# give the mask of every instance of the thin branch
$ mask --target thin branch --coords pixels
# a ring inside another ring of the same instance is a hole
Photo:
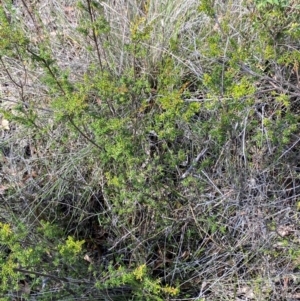
[[[189,168],[184,172],[180,178],[180,180],[182,180],[186,178],[193,170],[195,166],[195,165],[206,152],[208,148],[207,147],[201,151],[193,161]]]
[[[72,126],[86,139],[92,144],[99,149],[102,150],[102,148],[94,141],[90,138],[83,132],[82,132],[80,128],[76,125],[71,117],[72,116],[68,116],[68,119]]]
[[[102,73],[104,71],[100,52],[99,42],[98,44],[97,36],[95,31],[94,24],[95,22],[90,0],[87,0],[88,9],[89,17],[90,15],[90,20],[92,24],[92,30],[93,38],[96,48],[96,50],[100,67]]]
[[[49,278],[54,280],[66,283],[81,284],[94,284],[93,282],[76,280],[72,279],[73,278],[59,277],[54,275],[28,270],[24,268],[15,268],[13,269],[15,272],[19,272],[25,274],[32,274],[38,276]]]
[[[65,96],[66,94],[66,93],[64,89],[59,81],[50,67],[49,63],[42,57],[35,53],[27,47],[27,51],[34,57],[39,60],[42,61],[45,67],[48,71],[49,73],[55,81],[61,91]]]

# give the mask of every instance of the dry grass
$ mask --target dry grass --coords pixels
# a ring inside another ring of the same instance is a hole
[[[117,79],[130,69],[138,69],[141,74],[156,78],[160,65],[167,55],[172,57],[180,75],[196,85],[219,64],[225,73],[227,56],[233,53],[232,41],[253,50],[254,54],[245,65],[258,66],[256,70],[248,69],[242,64],[236,78],[253,74],[256,91],[247,99],[243,98],[244,108],[235,110],[234,123],[226,134],[226,142],[211,138],[211,132],[202,128],[205,120],[219,121],[229,100],[224,95],[224,86],[220,87],[219,106],[210,107],[215,99],[208,87],[192,89],[185,101],[202,103],[201,112],[189,123],[181,121],[182,135],[180,143],[174,143],[158,155],[163,156],[179,147],[190,157],[189,165],[176,168],[177,181],[149,180],[143,191],[136,191],[128,181],[127,192],[132,194],[132,200],[126,195],[121,203],[118,195],[123,192],[109,188],[105,169],[97,152],[101,152],[63,121],[57,122],[50,91],[43,78],[45,71],[15,57],[2,56],[0,69],[1,87],[1,107],[27,118],[32,110],[37,114],[33,124],[26,126],[11,121],[9,130],[1,129],[1,177],[0,196],[2,200],[0,220],[14,224],[18,218],[34,231],[41,220],[48,220],[61,226],[65,232],[86,239],[91,258],[101,267],[108,262],[120,257],[128,268],[146,262],[152,276],[161,278],[162,282],[172,285],[179,283],[181,294],[169,300],[297,300],[299,296],[299,199],[300,191],[298,155],[299,129],[294,130],[286,144],[278,146],[265,122],[280,118],[275,114],[280,106],[270,91],[284,91],[298,103],[300,92],[294,78],[286,77],[288,67],[280,66],[276,78],[259,73],[259,66],[264,60],[264,55],[257,50],[266,46],[266,41],[252,28],[253,6],[236,1],[215,3],[217,18],[210,18],[197,10],[199,1],[140,1],[114,1],[98,2],[111,30],[101,35],[96,46],[91,31],[87,37],[78,33],[77,27],[89,21],[74,1],[40,1],[36,3],[19,0],[14,2],[20,28],[27,32],[34,53],[40,44],[49,41],[51,52],[61,70],[68,70],[71,83],[81,82],[85,74],[91,75],[91,64],[107,70]],[[145,52],[141,59],[127,50],[134,24],[142,31],[150,27],[150,36],[141,43]],[[212,56],[208,39],[217,32],[221,33],[223,62]],[[137,165],[141,174],[150,177],[155,169],[156,162],[148,157],[149,164]],[[92,137],[90,129],[83,124],[81,128]],[[177,41],[175,51],[170,44],[171,40]],[[119,166],[111,165],[111,171],[117,171]],[[140,145],[148,143],[145,136]],[[17,104],[23,111],[15,111]],[[89,298],[84,294],[80,300]],[[186,171],[187,178],[181,178]]]

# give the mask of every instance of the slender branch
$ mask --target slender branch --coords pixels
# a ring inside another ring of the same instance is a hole
[[[33,11],[31,7],[30,9],[26,4],[26,1],[22,0],[21,0],[23,5],[28,13],[33,23],[36,28],[40,38],[41,34],[40,33],[40,27],[41,26],[37,25],[37,23],[33,15]]]
[[[99,149],[103,150],[102,149],[95,141],[94,141],[90,138],[76,125],[71,117],[72,116],[68,116],[68,119],[72,126],[86,139],[92,144]]]
[[[193,161],[189,168],[184,172],[180,178],[180,180],[182,180],[186,178],[193,170],[196,164],[200,159],[205,154],[208,149],[207,147],[203,149],[197,156]]]
[[[69,288],[70,283],[76,284],[80,284],[85,283],[87,282],[84,282],[67,278],[63,277],[58,277],[53,275],[41,273],[39,272],[30,271],[22,268],[14,268],[15,273],[16,272],[19,272],[25,274],[34,274],[34,275],[48,278],[52,279],[55,281],[57,281],[62,282],[66,284],[65,290],[69,292],[71,295],[76,296],[76,294],[73,290]]]
[[[66,94],[66,93],[61,84],[58,80],[54,73],[50,67],[49,62],[48,64],[47,60],[35,53],[27,47],[27,51],[31,54],[37,59],[43,62],[45,67],[48,71],[52,77],[55,81],[61,91],[65,96]]]
[[[88,10],[88,12],[90,16],[90,20],[92,24],[92,29],[93,39],[96,47],[96,51],[97,53],[98,59],[100,66],[101,72],[103,72],[103,66],[101,58],[100,50],[99,45],[97,38],[96,32],[94,26],[95,21],[94,18],[90,0],[87,0]]]
[[[1,56],[0,55],[0,60],[3,67],[10,80],[19,88],[23,87],[22,86],[22,85],[16,82],[13,78],[6,66]]]
[[[74,280],[70,278],[63,277],[59,277],[54,275],[42,273],[40,272],[32,271],[22,268],[14,268],[15,273],[16,272],[19,272],[25,274],[32,274],[37,276],[46,277],[52,279],[56,281],[67,282],[67,283],[82,284],[93,284],[92,282],[76,280]]]

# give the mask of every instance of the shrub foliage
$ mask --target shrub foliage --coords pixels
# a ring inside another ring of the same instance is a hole
[[[299,161],[299,128],[300,98],[299,75],[300,47],[300,7],[297,1],[287,0],[220,1],[216,0],[161,1],[157,0],[133,1],[117,0],[11,1],[3,0],[0,9],[0,74],[1,78],[0,103],[0,199],[0,296],[2,300],[284,300],[296,298],[299,279]]]

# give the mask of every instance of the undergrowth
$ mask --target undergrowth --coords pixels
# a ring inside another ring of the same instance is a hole
[[[300,34],[299,5],[294,1],[157,1],[70,0],[49,2],[4,1],[0,9],[0,69],[1,83],[0,198],[1,300],[275,300],[292,300],[298,297],[299,269],[299,125],[300,91],[299,84]]]

